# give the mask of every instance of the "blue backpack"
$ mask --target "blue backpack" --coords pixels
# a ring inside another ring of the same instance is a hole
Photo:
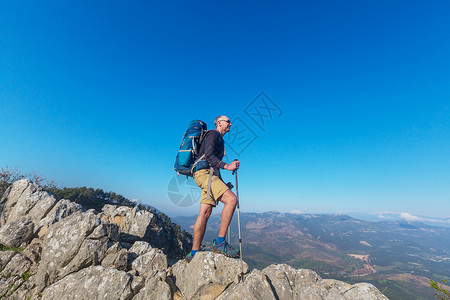
[[[177,173],[192,177],[198,162],[204,158],[202,157],[198,158],[198,153],[201,144],[207,132],[207,125],[202,121],[198,120],[194,120],[190,122],[189,126],[184,135],[175,161],[174,169]]]

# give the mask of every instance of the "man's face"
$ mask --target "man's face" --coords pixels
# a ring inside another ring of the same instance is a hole
[[[219,119],[219,127],[222,128],[225,133],[230,131],[231,126],[232,126],[231,122],[229,118],[225,116],[224,116]]]

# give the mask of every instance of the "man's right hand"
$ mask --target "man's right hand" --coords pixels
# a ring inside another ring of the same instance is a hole
[[[224,167],[224,169],[232,171],[238,169],[239,169],[240,162],[236,160],[229,164],[226,164]]]

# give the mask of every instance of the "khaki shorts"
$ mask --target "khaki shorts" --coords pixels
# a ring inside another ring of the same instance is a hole
[[[214,175],[212,176],[210,198],[207,202],[207,189],[209,177],[209,169],[201,169],[203,170],[196,171],[193,175],[195,181],[198,186],[202,189],[201,199],[200,203],[209,204],[215,207],[218,201],[217,199],[221,197],[229,188],[218,176]]]

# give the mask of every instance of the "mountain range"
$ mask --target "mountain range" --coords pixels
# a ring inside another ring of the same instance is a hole
[[[304,268],[313,269],[325,278],[335,278],[352,283],[364,281],[372,283],[387,296],[391,299],[433,299],[434,295],[429,286],[429,278],[440,282],[444,279],[448,280],[450,272],[450,228],[433,226],[416,221],[402,219],[398,220],[370,222],[354,218],[347,215],[315,214],[297,214],[273,212],[265,213],[241,213],[241,231],[243,243],[243,255],[250,268],[262,268],[274,263],[286,263],[295,268]],[[204,241],[204,247],[208,248],[217,234],[220,224],[220,214],[211,215]],[[188,231],[192,232],[196,217],[177,217],[173,219]],[[238,248],[237,219],[235,215],[231,227],[231,243]]]
[[[401,213],[393,212],[382,212],[380,213],[375,213],[371,214],[365,213],[347,213],[347,215],[357,219],[376,222],[379,221],[409,221],[420,222],[427,225],[433,226],[446,227],[450,228],[450,217],[446,217],[442,218],[425,216],[418,215],[414,215],[406,212],[399,212]]]

